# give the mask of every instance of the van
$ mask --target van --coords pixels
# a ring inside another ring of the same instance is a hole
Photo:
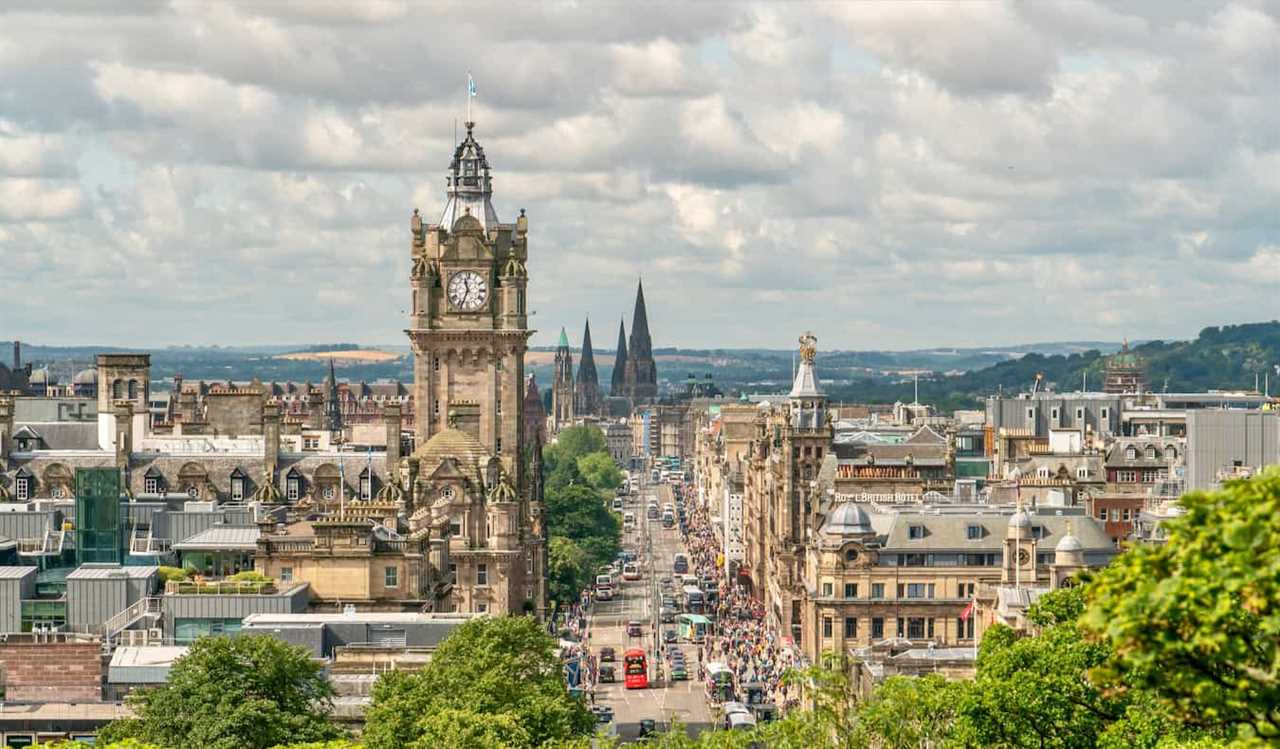
[[[596,584],[597,588],[604,587],[613,588],[614,584],[611,575],[607,574],[600,574],[596,576]]]

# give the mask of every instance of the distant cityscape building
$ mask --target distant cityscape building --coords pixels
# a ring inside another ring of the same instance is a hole
[[[1147,388],[1146,366],[1143,357],[1130,350],[1127,338],[1123,343],[1120,351],[1108,357],[1105,369],[1103,391],[1108,394],[1129,395],[1144,392]]]
[[[562,327],[554,359],[554,376],[551,395],[551,417],[550,430],[553,434],[573,425],[575,417],[575,385],[573,367],[573,357],[565,330]]]

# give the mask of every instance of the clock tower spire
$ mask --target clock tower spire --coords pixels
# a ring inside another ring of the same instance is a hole
[[[528,220],[523,210],[514,224],[501,223],[493,207],[490,165],[469,121],[465,138],[456,148],[449,169],[446,206],[439,223],[425,224],[416,210],[411,218],[411,312],[407,331],[414,358],[414,432],[416,449],[407,462],[411,481],[411,525],[423,529],[453,528],[447,535],[448,563],[456,565],[456,581],[447,610],[509,614],[545,609],[545,570],[540,495],[532,466],[540,457],[538,447],[527,445],[523,421],[525,387],[524,356],[529,335],[526,306]]]

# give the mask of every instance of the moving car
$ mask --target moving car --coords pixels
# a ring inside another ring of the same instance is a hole
[[[689,677],[686,664],[682,661],[677,662],[673,662],[670,671],[670,676],[672,680],[679,681],[685,681],[689,680]]]
[[[616,652],[614,648],[609,646],[601,648],[600,655],[600,662],[612,662],[616,661]]]
[[[663,605],[660,610],[660,621],[663,623],[672,623],[675,621],[676,613],[674,607]]]
[[[615,683],[617,680],[615,667],[612,665],[601,665],[599,668],[599,681],[602,683]]]
[[[678,639],[678,635],[674,629],[667,628],[663,630],[662,638],[664,643],[675,643]]]
[[[640,637],[643,633],[643,623],[637,620],[632,620],[627,623],[627,635],[630,637]]]
[[[638,563],[630,562],[623,566],[622,576],[625,581],[638,581],[641,577]]]

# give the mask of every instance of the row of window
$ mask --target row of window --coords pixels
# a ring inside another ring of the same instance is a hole
[[[937,589],[937,583],[898,583],[896,592],[899,599],[932,599],[936,597]],[[962,599],[974,596],[976,583],[970,582],[957,582],[956,597]],[[856,599],[859,595],[859,583],[844,583],[843,590],[843,599]],[[885,583],[871,583],[869,599],[885,599]],[[825,599],[834,597],[834,582],[822,582],[822,595]]]
[[[1055,406],[1050,408],[1050,418],[1051,422],[1056,422],[1060,421],[1062,408]],[[1098,419],[1104,422],[1108,420],[1110,415],[1110,408],[1105,406],[1099,409]],[[1085,417],[1086,409],[1083,407],[1076,407],[1074,411],[1076,422],[1083,421]],[[1036,410],[1033,406],[1026,409],[1026,418],[1029,420],[1035,420],[1036,416]]]
[[[936,629],[936,619],[932,617],[901,617],[896,619],[897,637],[909,639],[926,639],[935,637]],[[957,638],[963,640],[974,638],[974,616],[956,618]],[[843,626],[843,636],[847,639],[857,638],[859,622],[858,617],[844,617]],[[872,640],[882,640],[885,636],[885,618],[875,616],[871,621],[871,631],[870,636]],[[833,618],[828,616],[822,618],[822,638],[832,639],[834,626]]]
[[[1178,449],[1173,445],[1167,445],[1162,453],[1158,448],[1153,445],[1148,445],[1142,453],[1144,458],[1148,460],[1158,460],[1162,459],[1175,460],[1178,458]],[[1126,459],[1131,461],[1139,459],[1139,451],[1136,446],[1131,445],[1126,448],[1125,453]]]
[[[1153,483],[1167,480],[1168,476],[1168,469],[1148,469],[1139,471],[1130,469],[1118,470],[1114,473],[1116,483],[1140,483]]]
[[[1129,522],[1137,519],[1139,514],[1139,509],[1121,508],[1113,508],[1109,510],[1110,522]],[[1104,507],[1097,510],[1097,518],[1101,521],[1108,521],[1108,509]]]
[[[299,500],[303,493],[304,479],[292,471],[286,478],[286,498],[293,502]],[[231,500],[240,501],[246,497],[248,484],[243,476],[233,475],[229,483]],[[166,482],[161,476],[146,476],[144,480],[144,494],[159,494],[165,491]],[[359,479],[359,498],[366,501],[372,500],[373,486],[372,478],[366,469]],[[201,498],[201,487],[199,483],[191,483],[186,490],[187,495],[194,499]],[[321,493],[324,499],[337,499],[337,487],[329,485],[323,488]],[[19,499],[26,499],[23,495],[19,493]]]

